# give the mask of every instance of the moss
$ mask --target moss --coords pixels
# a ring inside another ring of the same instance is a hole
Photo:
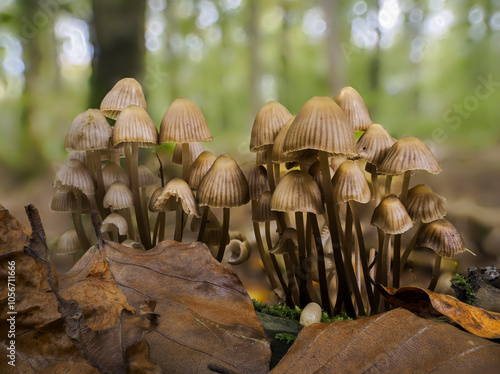
[[[469,280],[460,274],[457,273],[455,276],[453,276],[451,280],[452,286],[456,291],[457,293],[457,290],[465,294],[465,298],[467,303],[472,305],[475,300],[475,294],[473,289],[469,282]]]
[[[287,333],[279,333],[275,335],[275,339],[276,339],[287,344],[291,344],[292,343],[296,340],[297,336]]]
[[[292,320],[298,322],[300,319],[300,314],[302,310],[297,305],[295,308],[291,308],[286,305],[280,303],[276,305],[268,305],[259,301],[252,299],[253,304],[256,311],[261,313],[266,314],[277,317]]]

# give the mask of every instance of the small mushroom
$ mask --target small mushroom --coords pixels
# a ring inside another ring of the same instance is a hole
[[[322,315],[322,311],[321,306],[316,303],[312,302],[305,306],[300,315],[300,318],[299,323],[303,326],[308,326],[312,324],[321,322]]]

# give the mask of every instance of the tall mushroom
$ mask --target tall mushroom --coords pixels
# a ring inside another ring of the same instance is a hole
[[[158,133],[155,125],[145,110],[138,106],[132,105],[123,110],[116,121],[113,133],[113,143],[115,147],[125,143],[126,160],[129,173],[134,200],[134,204],[139,234],[142,242],[146,249],[151,249],[151,234],[148,230],[148,223],[147,225],[148,215],[144,216],[145,210],[142,209],[138,171],[138,147],[153,147],[157,145],[158,141]]]
[[[347,86],[341,89],[333,98],[333,99],[339,106],[342,109],[352,126],[354,131],[365,131],[372,123],[368,110],[361,96],[355,88]]]
[[[106,117],[116,120],[122,111],[127,107],[133,105],[139,106],[145,110],[147,109],[147,105],[141,85],[133,78],[123,78],[115,84],[113,88],[108,92],[101,102],[100,109]]]
[[[355,154],[355,138],[353,129],[340,107],[331,99],[327,97],[313,97],[305,103],[296,116],[287,133],[284,146],[284,154],[307,150],[318,150],[321,171],[323,175],[323,188],[328,219],[328,223],[330,231],[339,286],[339,294],[348,315],[354,318],[355,313],[350,294],[350,289],[346,274],[340,246],[340,240],[337,228],[329,162],[329,155],[342,155],[351,156]]]
[[[256,152],[265,150],[267,158],[267,170],[269,183],[271,192],[273,192],[275,188],[274,170],[272,160],[272,150],[275,139],[279,131],[292,116],[288,110],[281,104],[275,101],[272,101],[265,104],[258,112],[253,123],[250,142],[250,149],[252,152]]]
[[[230,212],[230,208],[240,206],[249,202],[249,188],[248,183],[242,171],[234,159],[226,155],[219,156],[201,182],[199,186],[197,196],[200,206],[205,206],[219,208],[223,208],[223,220],[222,235],[218,252],[216,258],[220,263],[223,258],[224,252],[227,242],[229,228]]]
[[[200,109],[194,102],[187,98],[177,98],[168,108],[161,122],[160,129],[160,143],[171,142],[182,143],[182,179],[189,183],[189,169],[191,160],[190,143],[203,142],[208,142],[212,141],[212,135],[209,129],[204,116]]]

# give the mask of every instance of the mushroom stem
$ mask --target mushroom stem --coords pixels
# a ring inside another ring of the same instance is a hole
[[[271,143],[270,145],[266,145],[267,166],[267,172],[270,189],[271,193],[275,193],[274,192],[276,185],[274,177],[274,170],[272,160],[272,150],[273,146]]]
[[[418,226],[413,236],[407,246],[401,258],[400,263],[400,272],[402,272],[409,256],[415,245],[417,236],[421,229],[423,225],[423,221],[420,221]]]
[[[335,210],[337,226],[341,244],[341,248],[343,252],[345,263],[347,277],[351,284],[352,288],[358,308],[358,315],[365,315],[365,311],[360,291],[356,280],[356,276],[354,270],[352,262],[352,257],[351,248],[347,244],[346,240],[345,235],[342,231],[341,221],[340,216],[340,209],[339,205],[335,205]],[[352,220],[351,225],[352,227]]]
[[[100,154],[98,150],[90,150],[86,152],[87,162],[87,166],[94,176],[96,180],[96,191],[95,193],[97,197],[96,201],[98,210],[103,220],[109,213],[109,211],[103,207],[103,199],[105,191],[102,173],[102,168],[101,163]]]
[[[148,198],[146,194],[146,187],[140,187],[141,202],[142,212],[141,211],[143,222],[144,220],[145,228],[146,232],[148,233],[148,237],[151,238],[151,231],[149,219],[148,209],[148,205],[149,203]]]
[[[403,235],[399,234],[395,235],[394,239],[393,254],[394,261],[393,270],[393,278],[392,287],[399,288],[400,280],[401,266],[400,268],[401,256],[401,242],[402,236]]]
[[[80,212],[72,212],[71,215],[73,222],[74,227],[78,237],[81,245],[85,250],[89,248],[90,248],[90,243],[85,232],[82,221]]]
[[[385,193],[386,195],[391,193],[392,175],[386,175],[385,186]]]
[[[400,200],[403,204],[403,206],[406,202],[409,186],[412,172],[413,171],[409,170],[404,173],[404,174],[401,192],[400,196]]]
[[[280,180],[281,176],[280,165],[279,163],[275,163],[273,164],[274,172],[275,184],[278,184]]]
[[[160,218],[160,223],[158,237],[158,243],[163,241],[165,238],[166,219],[166,212],[159,212]]]
[[[320,170],[323,176],[323,189],[325,197],[326,208],[328,217],[328,225],[330,232],[330,236],[333,250],[335,266],[337,270],[337,274],[339,287],[339,295],[343,297],[343,301],[347,315],[352,318],[356,317],[354,307],[350,295],[350,291],[340,246],[340,241],[337,229],[335,214],[335,205],[333,195],[333,187],[331,180],[330,168],[328,158],[328,153],[323,151],[319,151]],[[340,312],[339,310],[335,310],[334,313]]]
[[[125,218],[128,228],[128,237],[133,240],[136,240],[134,230],[132,219],[131,215],[130,208],[123,208],[125,209],[119,209],[115,211]]]
[[[391,260],[389,252],[390,234],[384,233],[384,240],[382,248],[380,252],[380,261],[377,265],[376,276],[376,282],[381,284],[387,286],[388,267],[390,269],[390,260]],[[381,312],[385,310],[385,305],[381,298],[380,292],[376,301],[376,307],[374,311]]]
[[[329,281],[327,280],[326,271],[324,251],[321,238],[321,234],[318,222],[316,215],[312,213],[308,213],[308,219],[310,220],[317,253],[318,271],[319,281],[320,285],[320,289],[321,301],[323,309],[331,316],[333,315],[333,312],[330,300],[328,285],[329,285]]]
[[[187,183],[189,183],[189,176],[190,158],[190,154],[189,143],[182,143],[182,179]]]
[[[380,202],[380,188],[378,178],[378,176],[375,165],[371,165],[371,177],[375,202],[375,206],[377,206]]]
[[[259,223],[253,220],[253,227],[259,253],[261,257],[264,269],[271,285],[272,289],[278,288],[278,285],[272,271],[270,266],[268,257],[266,255],[265,251]],[[252,201],[252,205],[254,205],[254,201]],[[285,292],[285,288],[283,288]]]
[[[269,253],[271,260],[272,264],[274,268],[279,281],[285,293],[286,295],[287,293],[287,286],[278,263],[275,255],[271,253]],[[266,242],[269,250],[273,248],[271,237],[270,224],[270,222],[265,222],[265,228]]]
[[[217,255],[217,260],[218,262],[222,262],[227,242],[229,228],[230,212],[230,208],[224,207],[223,210],[223,224],[222,229],[221,240],[219,248]]]
[[[359,255],[363,272],[364,278],[364,282],[371,310],[374,311],[375,300],[371,284],[369,280],[369,272],[368,267],[367,254],[365,245],[363,235],[356,203],[353,201],[348,201],[348,203],[352,212],[358,244],[359,250]]]
[[[176,201],[176,222],[175,227],[174,240],[178,242],[182,242],[183,230],[183,211],[182,206],[180,201]]]
[[[305,238],[304,221],[302,212],[295,212],[295,218],[296,224],[298,245],[299,259],[299,270],[296,275],[299,287],[299,291],[300,307],[303,307],[308,304],[309,300],[307,289],[307,279],[308,277],[307,260]]]
[[[429,290],[434,291],[436,287],[439,277],[440,273],[441,261],[441,257],[440,255],[436,253],[435,256],[433,270],[432,278],[430,283],[428,287]]]
[[[139,192],[138,173],[138,143],[129,143],[125,145],[126,155],[126,160],[129,171],[133,196],[136,219],[140,238],[142,243],[146,249],[151,249],[151,244],[150,235],[147,231],[143,214],[140,191]]]
[[[197,241],[203,242],[203,238],[210,209],[210,207],[209,206],[206,206],[202,207],[203,212],[202,213],[202,218],[200,223],[200,227],[197,239]]]

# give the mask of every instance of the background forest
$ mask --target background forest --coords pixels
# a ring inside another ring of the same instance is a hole
[[[414,182],[428,182],[436,192],[447,197],[450,220],[459,227],[469,247],[480,254],[477,264],[494,264],[500,252],[500,197],[497,192],[500,184],[500,1],[390,0],[344,1],[338,0],[80,0],[0,0],[0,202],[21,219],[24,204],[35,202],[43,215],[52,215],[49,205],[54,175],[52,165],[65,160],[64,135],[73,118],[88,108],[97,108],[105,94],[122,77],[134,77],[142,84],[147,98],[149,115],[158,124],[169,105],[176,97],[187,96],[200,105],[215,139],[205,147],[213,152],[232,154],[243,166],[255,159],[249,151],[249,135],[255,113],[267,101],[278,100],[295,115],[306,100],[316,95],[332,96],[345,85],[354,86],[364,98],[374,122],[383,124],[393,136],[413,135],[424,140],[441,161],[444,171],[437,177],[422,176]],[[68,224],[57,219],[46,223],[47,232],[62,233]]]

